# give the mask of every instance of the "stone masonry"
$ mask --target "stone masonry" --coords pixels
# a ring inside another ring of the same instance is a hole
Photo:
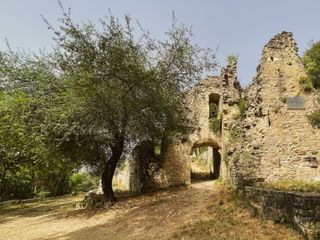
[[[191,110],[190,114],[196,121],[196,131],[186,139],[168,138],[161,150],[162,156],[161,168],[166,178],[166,186],[190,183],[190,168],[192,149],[196,147],[208,146],[219,151],[221,158],[221,177],[237,185],[243,183],[244,185],[259,181],[272,181],[288,179],[311,181],[320,180],[320,170],[318,161],[320,156],[320,130],[312,127],[308,120],[307,116],[318,107],[317,94],[313,92],[304,92],[298,80],[305,75],[304,67],[297,53],[298,49],[291,33],[283,32],[273,37],[264,47],[261,59],[257,68],[257,74],[250,86],[243,91],[237,79],[237,71],[236,62],[230,62],[226,67],[222,68],[220,76],[208,77],[192,88],[188,94],[188,106]],[[212,99],[217,102],[219,114],[221,114],[221,130],[218,134],[212,131],[209,116],[209,106]],[[239,102],[241,98],[246,107],[244,114],[239,112]]]
[[[297,45],[291,33],[283,32],[273,37],[264,47],[261,59],[257,68],[257,73],[252,82],[246,89],[242,90],[237,78],[237,65],[235,61],[229,63],[226,67],[222,68],[220,76],[208,77],[192,88],[188,93],[188,99],[187,103],[190,110],[190,115],[196,122],[195,131],[185,139],[171,137],[162,141],[160,162],[151,172],[147,169],[152,180],[152,185],[159,188],[190,183],[192,149],[199,147],[211,147],[221,160],[220,177],[224,180],[228,180],[235,186],[244,190],[244,186],[253,185],[258,182],[269,182],[283,180],[320,181],[320,129],[313,127],[308,120],[308,115],[319,107],[319,97],[314,90],[305,92],[299,81],[306,74],[298,53]],[[310,235],[307,221],[303,214],[314,209],[307,209],[299,203],[309,200],[304,200],[305,195],[281,193],[276,194],[281,200],[283,196],[290,196],[292,207],[304,213],[296,213],[294,223],[298,224],[302,230]],[[213,102],[216,106],[220,123],[220,131],[213,131],[210,106]],[[249,195],[261,193],[261,199],[268,199],[268,193],[252,190]],[[281,201],[274,203],[282,205]],[[317,221],[316,228],[320,225]],[[319,199],[318,195],[313,199]]]

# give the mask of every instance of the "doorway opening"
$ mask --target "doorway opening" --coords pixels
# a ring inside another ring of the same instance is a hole
[[[211,180],[218,179],[220,175],[221,157],[220,153],[219,153],[218,149],[214,148],[210,146],[198,146],[200,147],[195,147],[192,149],[191,156],[191,181],[206,180]]]

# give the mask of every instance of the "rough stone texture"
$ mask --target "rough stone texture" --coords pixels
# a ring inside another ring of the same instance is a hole
[[[160,161],[159,156],[155,156],[155,147],[153,143],[148,141],[145,141],[135,148],[133,152],[133,159],[129,163],[130,187],[130,192],[147,192],[151,190],[168,187],[168,181],[163,169],[160,166]]]
[[[166,138],[162,143],[160,164],[153,167],[154,171],[150,171],[152,164],[136,175],[148,177],[136,184],[141,189],[140,183],[148,181],[158,188],[190,183],[191,161],[192,148],[207,146],[219,151],[221,158],[220,176],[225,180],[230,180],[234,185],[243,188],[249,185],[253,185],[258,182],[284,180],[320,181],[320,130],[311,126],[307,116],[319,107],[317,92],[304,92],[299,82],[300,78],[306,75],[305,71],[297,52],[297,47],[291,33],[283,32],[273,37],[264,47],[261,59],[257,69],[257,74],[250,86],[243,91],[237,79],[237,70],[236,63],[232,62],[221,70],[220,77],[210,77],[202,81],[188,92],[188,98],[187,105],[190,110],[190,117],[194,118],[196,123],[195,131],[184,140],[173,136]],[[247,187],[246,192],[251,203],[263,216],[280,220],[284,218],[295,224],[311,239],[320,239],[320,195],[274,191]],[[220,133],[214,133],[211,128],[209,105],[213,98],[217,101],[218,111],[222,116]],[[242,98],[246,101],[246,111],[240,114],[239,102]]]
[[[255,169],[254,174],[255,177],[266,181],[272,181],[286,179],[317,180],[320,175],[320,168],[318,168],[318,164],[320,144],[320,130],[312,127],[307,118],[307,115],[314,111],[318,104],[316,100],[317,96],[315,93],[304,93],[299,83],[299,78],[305,75],[304,68],[297,53],[297,47],[291,33],[283,32],[274,37],[270,41],[264,48],[261,60],[257,70],[257,75],[252,83],[244,93],[247,104],[247,108],[246,117],[243,121],[247,123],[248,127],[244,129],[244,142],[241,151],[247,151],[252,157],[253,161],[251,161]],[[304,107],[295,110],[288,107],[287,99],[297,97],[304,100]],[[312,163],[308,160],[312,157]]]
[[[258,188],[250,187],[246,187],[245,189],[247,200],[248,198],[250,204],[257,212],[261,216],[281,222],[288,222],[293,224],[300,229],[307,239],[314,240],[320,239],[320,194],[311,193],[291,192],[282,191]]]
[[[196,119],[197,124],[195,132],[191,134],[187,139],[181,140],[174,138],[168,139],[161,151],[163,154],[163,168],[167,176],[169,185],[190,184],[191,157],[192,149],[197,147],[206,146],[211,147],[219,151],[220,155],[223,155],[225,151],[225,145],[227,138],[225,138],[225,132],[229,125],[230,120],[237,110],[236,104],[238,103],[240,96],[240,85],[237,80],[236,64],[234,62],[221,70],[221,77],[210,77],[202,81],[197,85],[192,88],[188,94],[188,105],[191,110],[190,115]],[[219,107],[218,113],[223,113],[222,122],[222,128],[220,133],[214,133],[211,128],[209,116],[209,105],[210,97],[217,99],[218,109]],[[222,160],[220,173],[223,178],[227,178],[227,165]]]
[[[305,93],[299,83],[299,78],[305,76],[305,71],[297,52],[297,47],[291,33],[283,32],[273,37],[264,47],[261,59],[257,68],[257,74],[250,86],[243,91],[237,79],[237,70],[236,63],[232,62],[221,70],[220,76],[206,78],[188,92],[188,99],[187,103],[190,110],[190,117],[194,118],[196,123],[195,131],[185,139],[181,139],[171,136],[161,143],[161,163],[159,167],[162,171],[159,178],[165,178],[165,186],[184,184],[190,184],[191,153],[193,148],[203,146],[208,146],[220,151],[221,159],[221,169],[220,174],[223,179],[230,179],[232,183],[238,186],[250,185],[256,182],[265,181],[273,181],[287,179],[310,181],[320,180],[319,154],[320,150],[320,130],[312,127],[308,120],[307,116],[318,107],[317,96],[315,92]],[[212,131],[209,118],[209,101],[213,98],[218,99],[218,111],[223,115],[221,132],[217,134]],[[246,105],[246,110],[244,114],[240,115],[238,104],[241,98],[245,99]]]

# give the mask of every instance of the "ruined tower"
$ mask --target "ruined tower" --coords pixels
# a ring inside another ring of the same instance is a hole
[[[308,120],[308,115],[318,107],[317,96],[314,92],[305,92],[298,80],[305,75],[304,67],[297,53],[298,49],[291,33],[287,32],[283,32],[273,37],[265,46],[263,50],[261,59],[257,69],[257,74],[252,83],[243,94],[246,101],[247,108],[245,118],[243,119],[242,148],[238,152],[240,161],[245,164],[248,169],[241,169],[241,163],[233,171],[251,171],[249,175],[259,181],[272,181],[288,179],[311,181],[318,179],[320,175],[318,164],[320,144],[320,130],[312,127]]]

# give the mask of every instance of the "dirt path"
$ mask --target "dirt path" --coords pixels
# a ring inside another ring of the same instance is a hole
[[[110,209],[96,212],[81,210],[74,210],[75,200],[79,202],[80,198],[69,197],[47,202],[40,204],[30,204],[22,208],[2,212],[0,219],[0,240],[8,240],[45,239],[49,240],[60,239],[75,239],[79,240],[86,239],[96,240],[101,239],[111,240],[140,239],[265,239],[301,239],[296,234],[282,226],[250,217],[248,213],[240,209],[239,212],[227,198],[224,192],[215,187],[214,182],[208,181],[193,184],[188,187],[179,188],[143,196],[122,199]],[[253,226],[253,230],[243,225],[245,221]],[[238,228],[245,230],[240,237]],[[234,230],[236,234],[233,238]]]

